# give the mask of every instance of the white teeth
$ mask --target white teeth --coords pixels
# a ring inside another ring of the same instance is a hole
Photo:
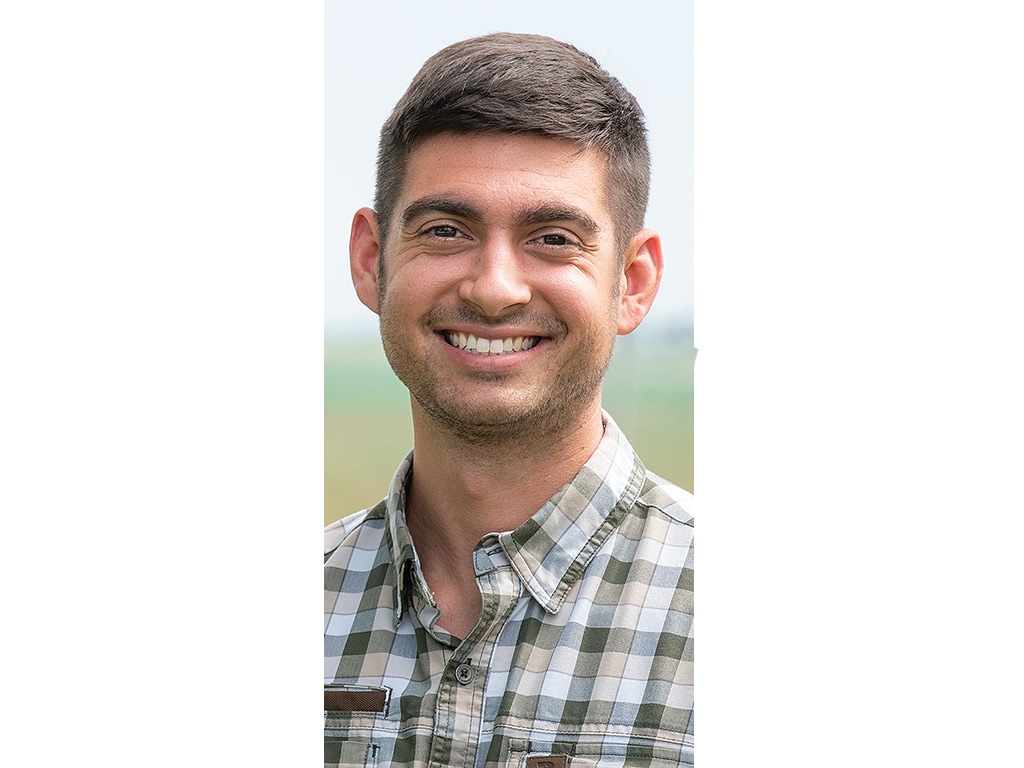
[[[477,337],[473,334],[469,334],[449,332],[446,337],[450,344],[468,352],[485,355],[497,355],[528,350],[538,343],[538,337],[519,337],[492,340]]]

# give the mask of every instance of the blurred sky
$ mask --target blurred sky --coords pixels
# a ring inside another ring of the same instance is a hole
[[[601,0],[522,0],[514,4],[444,0],[428,3],[399,0],[365,3],[325,0],[325,331],[329,336],[375,334],[377,317],[358,302],[348,277],[347,247],[350,218],[359,207],[372,204],[376,150],[379,128],[424,60],[448,43],[494,31],[532,32],[562,39],[592,54],[636,96],[646,114],[652,158],[652,189],[646,224],[661,233],[666,260],[665,276],[659,296],[644,327],[692,326],[693,310],[693,13],[692,2],[628,2]]]

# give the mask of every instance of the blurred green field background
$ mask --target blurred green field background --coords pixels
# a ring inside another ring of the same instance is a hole
[[[324,506],[325,524],[373,504],[384,497],[394,471],[413,443],[407,390],[393,374],[375,337],[364,339],[330,339],[325,343]],[[693,491],[693,367],[695,354],[690,330],[639,331],[619,339],[604,385],[604,407],[622,428],[648,468],[688,490]]]

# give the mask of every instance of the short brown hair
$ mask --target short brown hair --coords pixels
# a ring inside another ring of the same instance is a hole
[[[405,176],[409,156],[418,141],[444,132],[465,133],[526,133],[570,139],[602,151],[607,159],[606,195],[615,219],[615,236],[620,258],[630,238],[643,227],[650,182],[650,159],[643,113],[636,99],[591,56],[569,44],[541,35],[498,33],[465,40],[446,47],[426,61],[382,128],[378,153],[375,203],[382,246],[386,241],[390,223]]]

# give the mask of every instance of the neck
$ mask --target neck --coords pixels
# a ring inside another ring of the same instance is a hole
[[[590,408],[555,433],[538,436],[523,436],[491,444],[467,441],[426,416],[413,400],[414,454],[413,473],[407,497],[407,519],[427,581],[438,598],[458,592],[463,601],[479,600],[472,563],[472,551],[481,538],[489,533],[513,530],[527,521],[558,489],[571,480],[593,453],[604,434],[599,396]]]
[[[594,406],[554,433],[517,437],[489,444],[467,441],[428,419],[414,404],[413,411],[414,443],[414,471],[409,496],[410,517],[416,516],[433,527],[442,526],[456,529],[460,538],[472,539],[470,550],[484,534],[514,529],[526,521],[560,488],[574,476],[595,450],[604,433],[599,400]]]

